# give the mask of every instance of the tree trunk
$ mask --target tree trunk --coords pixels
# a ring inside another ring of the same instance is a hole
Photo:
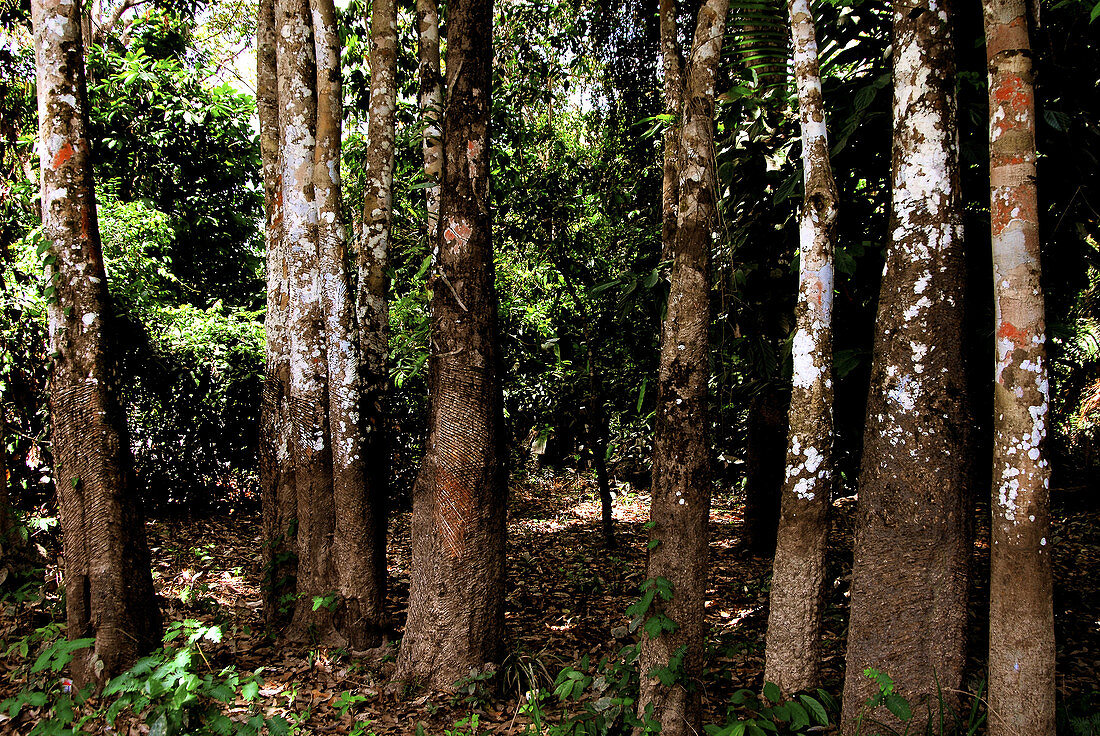
[[[335,526],[333,495],[332,454],[328,418],[327,374],[328,364],[322,321],[319,254],[317,242],[318,225],[313,186],[317,112],[315,51],[309,0],[276,0],[277,56],[281,132],[282,234],[287,255],[290,293],[288,319],[290,382],[289,414],[293,441],[294,475],[297,503],[297,599],[293,619],[295,635],[328,638],[334,630],[331,597],[338,579],[331,550]],[[317,606],[317,598],[325,599],[326,605]]]
[[[37,67],[43,232],[50,244],[48,274],[52,296],[48,316],[52,363],[50,397],[55,483],[59,493],[65,567],[67,634],[72,639],[95,637],[94,649],[78,650],[71,665],[77,687],[92,683],[100,686],[158,643],[162,621],[155,600],[143,517],[136,494],[124,415],[117,397],[117,379],[108,342],[112,323],[97,220],[89,144],[86,138],[87,108],[79,2],[64,4],[36,0],[32,5]]]
[[[439,14],[436,0],[416,0],[418,23],[420,92],[419,90],[419,105],[423,124],[422,141],[424,177],[434,184],[426,189],[427,221],[428,242],[434,247],[438,243],[439,199],[443,157],[441,121],[444,92],[440,66]]]
[[[1045,348],[1044,305],[1040,280],[1040,251],[1036,179],[1035,104],[1027,12],[1025,0],[985,0],[984,9],[989,78],[991,211],[996,327],[994,480],[990,588],[989,678],[990,734],[994,736],[1036,736],[1055,733],[1055,651],[1049,535],[1049,466],[1045,452],[1049,400]]]
[[[330,552],[336,573],[335,627],[354,650],[380,645],[383,628],[383,602],[386,570],[384,505],[387,465],[370,451],[378,447],[382,434],[377,395],[369,413],[371,433],[364,433],[362,405],[360,338],[348,270],[340,169],[342,116],[341,49],[333,0],[311,0],[317,65],[317,131],[313,175],[314,200],[317,213],[321,295],[327,363],[328,422],[332,452],[332,485],[335,528]],[[385,353],[383,349],[380,364],[384,379]],[[376,14],[387,3],[375,1]],[[383,344],[389,331],[382,329]]]
[[[863,673],[868,666],[884,671],[896,681],[898,693],[912,702],[917,724],[923,722],[922,703],[941,686],[950,702],[952,689],[960,688],[966,643],[969,514],[967,480],[969,410],[962,350],[965,265],[961,228],[953,45],[949,5],[937,0],[893,5],[894,113],[892,234],[881,284],[857,511],[842,729],[850,733],[867,697],[878,689]]]
[[[766,651],[765,680],[776,683],[785,694],[818,687],[828,514],[833,484],[832,350],[833,262],[833,227],[836,215],[837,191],[830,164],[813,16],[808,0],[788,0],[794,55],[794,71],[798,92],[802,138],[805,194],[800,227],[800,283],[793,348],[793,380],[789,419],[786,469],[771,586]]]
[[[376,0],[372,6],[371,29],[371,87],[368,128],[369,147],[366,159],[363,240],[358,250],[359,290],[357,296],[361,344],[360,369],[364,423],[364,456],[367,460],[368,501],[373,510],[374,574],[383,590],[385,585],[387,512],[390,460],[389,431],[385,407],[388,379],[387,369],[389,328],[386,270],[388,266],[391,236],[396,101],[397,33],[397,10],[394,0]]]
[[[500,661],[504,635],[506,477],[502,447],[503,426],[488,184],[492,33],[492,0],[457,0],[450,7],[448,43],[448,103],[443,117],[444,155],[438,270],[433,280],[431,386],[432,401],[427,452],[413,492],[411,584],[407,623],[398,663],[398,678],[419,680],[432,687],[449,688],[473,668]]]
[[[711,465],[708,431],[707,393],[710,308],[710,246],[716,209],[716,182],[713,153],[715,82],[729,4],[728,0],[706,0],[699,10],[692,53],[684,71],[684,98],[680,108],[681,125],[678,169],[679,195],[670,292],[661,344],[651,504],[652,531],[646,577],[652,582],[662,577],[671,584],[671,597],[655,596],[649,610],[642,616],[664,615],[676,625],[673,631],[662,631],[655,637],[643,633],[639,661],[641,688],[638,706],[639,717],[658,721],[665,736],[697,733],[700,725],[698,686],[704,642],[704,606],[709,529]],[[676,681],[666,687],[654,672],[669,667]]]
[[[265,322],[265,374],[261,400],[259,457],[264,531],[264,611],[266,624],[273,626],[284,622],[289,608],[282,597],[294,595],[296,568],[296,528],[297,509],[292,457],[293,441],[289,423],[289,337],[287,321],[289,303],[288,260],[281,229],[280,138],[276,59],[275,15],[274,0],[260,0],[257,22],[257,105],[265,194],[267,273],[267,304]]]
[[[14,525],[14,518],[9,489],[6,444],[6,429],[5,418],[2,404],[0,404],[0,564],[6,561],[13,546],[19,542],[14,535],[10,535]],[[0,287],[2,287],[2,279],[0,279]]]
[[[596,360],[594,337],[590,328],[587,314],[584,315],[585,324],[587,359],[586,367],[588,387],[587,412],[587,444],[592,463],[601,502],[601,529],[604,545],[607,549],[614,549],[616,545],[613,512],[613,499],[607,467],[607,423]]]
[[[787,405],[783,395],[770,382],[751,401],[748,413],[748,429],[746,443],[746,476],[744,490],[743,538],[746,549],[754,555],[764,557],[772,556],[775,551],[780,512],[780,503],[786,459],[785,447],[787,436]]]
[[[662,195],[662,261],[672,261],[678,220],[680,176],[680,160],[679,156],[682,119],[683,81],[683,58],[679,42],[676,0],[659,0],[660,39],[664,77],[664,114],[669,117],[664,135]]]

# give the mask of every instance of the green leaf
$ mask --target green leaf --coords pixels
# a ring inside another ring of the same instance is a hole
[[[828,725],[828,716],[826,710],[820,702],[812,697],[807,695],[800,695],[799,699],[808,710],[812,714],[818,725]]]
[[[803,728],[810,725],[810,718],[806,709],[796,701],[792,700],[786,704],[788,714],[790,717],[790,731],[797,732]]]
[[[904,722],[912,719],[912,712],[907,700],[900,696],[895,694],[887,694],[884,701],[887,708],[895,717]]]
[[[1090,18],[1089,20],[1090,24],[1096,20],[1100,15],[1100,2],[1098,2],[1093,8],[1090,14]]]
[[[259,692],[259,683],[254,680],[244,684],[241,689],[242,698],[247,701],[251,701],[255,699]]]
[[[763,689],[763,693],[766,698],[773,703],[778,703],[781,697],[781,692],[778,686],[772,682],[766,682]]]

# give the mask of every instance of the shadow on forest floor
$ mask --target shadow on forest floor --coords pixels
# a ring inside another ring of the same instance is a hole
[[[630,492],[617,496],[614,507],[619,547],[610,551],[601,548],[598,499],[587,479],[573,474],[540,474],[512,491],[509,522],[509,581],[507,609],[510,661],[503,670],[501,693],[492,700],[462,703],[446,694],[413,692],[400,697],[388,683],[394,651],[390,647],[362,655],[322,648],[279,644],[263,634],[260,606],[259,518],[217,518],[188,522],[150,522],[149,529],[155,579],[167,622],[193,618],[222,627],[223,639],[203,650],[211,668],[233,665],[243,672],[263,667],[259,696],[268,715],[296,716],[306,733],[351,733],[356,723],[371,722],[363,734],[413,734],[421,722],[427,734],[442,734],[461,719],[477,713],[482,734],[525,734],[526,718],[518,713],[523,692],[533,686],[548,687],[561,668],[588,656],[592,661],[616,654],[635,639],[627,631],[625,610],[636,598],[644,577],[648,495]],[[721,496],[714,499],[707,619],[711,629],[702,696],[711,722],[720,720],[728,696],[739,687],[761,687],[769,560],[749,556],[740,547],[741,506],[736,499]],[[1100,581],[1100,513],[1078,513],[1071,516],[1055,513],[1054,549],[1060,697],[1072,697],[1094,689],[1100,665]],[[824,672],[827,690],[838,695],[843,671],[844,624],[850,561],[853,500],[838,500],[831,538]],[[391,525],[389,614],[402,622],[408,590],[408,514],[395,517]],[[978,525],[972,592],[972,671],[980,672],[984,635],[988,530]],[[0,643],[9,642],[46,622],[42,608],[7,606],[0,615]],[[27,708],[16,721],[0,722],[0,732],[27,733],[33,725],[36,711]],[[0,675],[0,701],[18,691],[20,684]],[[129,729],[133,735],[149,731],[143,724]],[[0,658],[0,673],[15,669]],[[977,688],[979,674],[968,685]]]

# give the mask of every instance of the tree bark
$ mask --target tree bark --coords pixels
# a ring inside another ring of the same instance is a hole
[[[662,331],[653,471],[651,511],[652,530],[647,571],[648,580],[663,578],[671,583],[671,599],[656,596],[647,615],[666,615],[677,627],[653,637],[643,633],[639,661],[641,686],[638,708],[639,718],[657,720],[665,736],[697,733],[700,726],[698,687],[704,640],[704,607],[709,530],[711,464],[708,430],[707,396],[710,307],[710,245],[716,210],[716,183],[713,154],[715,84],[729,4],[728,0],[706,0],[699,10],[692,53],[684,71],[684,98],[680,107],[677,220],[669,300]],[[680,658],[683,665],[671,687],[662,684],[653,673]],[[671,10],[670,3],[662,3],[662,12]],[[662,17],[662,27],[672,24]]]
[[[67,633],[71,639],[95,637],[95,648],[78,650],[71,664],[74,683],[102,685],[159,642],[161,621],[154,595],[143,515],[136,495],[130,450],[123,412],[117,397],[117,379],[108,343],[112,323],[98,227],[87,129],[87,106],[79,3],[56,0],[36,0],[32,5],[37,71],[43,231],[50,245],[47,271],[52,297],[48,310],[51,362],[50,396],[55,483],[59,492],[65,566]]]
[[[492,48],[492,0],[457,0],[450,7],[447,60],[448,96],[443,122],[444,158],[438,269],[433,281],[431,383],[432,402],[426,455],[413,492],[411,586],[407,622],[398,664],[398,677],[446,689],[476,668],[499,662],[504,636],[506,477],[502,452],[503,423],[489,203],[489,130]]]
[[[896,681],[898,693],[913,703],[917,730],[922,730],[922,702],[941,686],[950,702],[952,689],[959,689],[965,660],[969,514],[968,504],[969,416],[962,348],[965,265],[961,231],[953,42],[949,5],[942,0],[923,0],[917,4],[896,2],[893,9],[894,111],[892,234],[881,284],[857,511],[842,729],[850,733],[867,697],[878,689],[863,673],[868,666],[884,671]]]
[[[1049,490],[1050,469],[1045,452],[1049,405],[1044,308],[1040,279],[1040,250],[1036,180],[1035,101],[1027,8],[1024,0],[984,0],[984,11],[989,79],[991,214],[996,322],[996,355],[994,401],[994,477],[990,589],[989,675],[990,735],[995,736],[1034,736],[1055,733],[1055,650],[1050,549]]]
[[[664,114],[670,117],[664,135],[662,194],[662,261],[672,261],[678,220],[680,173],[680,160],[679,155],[682,120],[683,82],[683,57],[679,42],[676,0],[659,0],[660,39],[664,77]]]
[[[383,602],[386,570],[384,506],[387,466],[373,451],[381,445],[381,410],[377,390],[368,416],[370,432],[364,432],[361,381],[361,346],[348,270],[340,168],[342,119],[341,49],[333,0],[311,0],[317,67],[317,133],[314,153],[313,190],[317,217],[321,299],[327,360],[328,423],[332,450],[332,501],[335,515],[332,545],[321,544],[330,550],[336,573],[335,627],[355,650],[380,645],[383,628]],[[385,351],[380,360],[384,386]],[[375,2],[375,13],[385,4]],[[383,342],[388,331],[382,330]]]
[[[374,574],[384,589],[386,570],[387,497],[389,485],[390,451],[385,399],[388,387],[387,361],[388,357],[389,319],[386,271],[388,267],[391,235],[397,81],[397,9],[394,0],[376,0],[372,6],[371,29],[371,89],[368,126],[369,149],[367,153],[362,242],[358,250],[359,290],[357,296],[361,344],[360,367],[364,421],[364,455],[367,459],[367,482],[369,502],[373,510]]]
[[[276,46],[280,108],[282,202],[283,206],[282,232],[287,258],[290,295],[288,309],[290,385],[289,412],[293,443],[294,475],[297,503],[297,600],[292,621],[296,636],[312,635],[324,639],[331,636],[335,626],[331,606],[315,606],[315,598],[328,598],[338,580],[331,552],[335,523],[332,465],[327,392],[328,356],[323,332],[318,241],[318,223],[313,186],[317,115],[315,50],[309,0],[276,0],[277,42]]]
[[[419,103],[423,126],[422,139],[423,167],[426,180],[434,184],[426,189],[426,201],[428,242],[435,246],[438,236],[440,183],[442,175],[443,149],[441,123],[444,91],[440,63],[440,36],[438,7],[435,0],[417,0],[419,52],[419,74],[420,80]]]
[[[266,623],[271,627],[284,622],[289,607],[281,598],[295,592],[297,502],[293,471],[293,444],[289,415],[290,378],[288,325],[289,291],[287,253],[281,231],[282,217],[280,162],[280,140],[274,0],[260,0],[257,22],[257,105],[265,194],[267,274],[267,304],[265,320],[265,374],[261,400],[259,457],[264,533],[264,610]]]
[[[769,620],[766,640],[765,681],[775,682],[785,695],[818,687],[828,514],[833,484],[832,312],[834,283],[833,228],[836,216],[837,191],[830,164],[813,16],[808,0],[788,0],[794,55],[794,71],[798,92],[802,138],[805,194],[800,226],[800,283],[793,348],[793,379],[786,466],[769,604]]]

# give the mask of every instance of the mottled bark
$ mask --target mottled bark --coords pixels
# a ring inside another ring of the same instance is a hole
[[[361,341],[360,367],[364,431],[363,448],[365,452],[370,503],[375,512],[372,522],[374,530],[376,573],[384,581],[386,526],[385,502],[388,494],[389,454],[389,436],[384,401],[388,385],[387,369],[389,326],[386,271],[388,267],[391,235],[396,98],[397,32],[397,12],[394,0],[376,0],[372,5],[371,28],[371,88],[369,111],[362,238],[358,251],[358,278],[357,309]]]
[[[785,694],[818,687],[828,512],[833,483],[832,313],[834,284],[833,233],[838,195],[830,163],[813,16],[808,0],[788,0],[793,45],[793,67],[798,93],[802,139],[805,194],[800,223],[800,276],[795,335],[792,346],[793,373],[791,402],[788,417],[787,461],[771,586],[765,664],[765,680],[776,683]]]
[[[317,70],[317,114],[313,177],[314,204],[317,212],[320,288],[327,362],[328,421],[332,456],[332,487],[335,522],[331,547],[323,541],[336,572],[335,627],[354,649],[363,649],[381,644],[385,574],[385,524],[384,505],[387,465],[379,462],[368,450],[376,445],[370,438],[381,434],[378,425],[367,425],[376,431],[366,435],[363,428],[360,339],[351,288],[343,212],[340,168],[342,117],[341,48],[333,0],[311,0]],[[374,420],[381,413],[375,396]]]
[[[991,216],[996,317],[996,353],[994,403],[994,455],[990,589],[989,674],[990,735],[997,736],[1036,736],[1055,733],[1055,651],[1052,592],[1049,508],[1049,465],[1045,451],[1049,400],[1045,346],[1044,302],[1040,282],[1040,250],[1036,177],[1035,104],[1027,9],[1025,0],[985,0],[984,9],[989,80]]]
[[[729,4],[728,0],[706,0],[699,9],[692,52],[684,72],[684,98],[679,110],[681,123],[678,170],[679,198],[669,300],[661,337],[651,508],[652,532],[646,578],[665,578],[672,584],[672,597],[667,602],[656,596],[648,615],[662,613],[673,621],[677,628],[653,638],[643,634],[639,660],[641,687],[637,713],[658,721],[665,736],[698,733],[700,725],[698,686],[704,642],[704,607],[709,529],[711,463],[708,433],[707,391],[710,308],[710,246],[716,211],[716,182],[713,153],[715,83]],[[665,686],[651,673],[667,666],[677,657],[682,657],[682,669],[671,686]]]
[[[419,43],[419,74],[420,80],[419,103],[423,127],[422,137],[423,167],[426,180],[435,184],[426,188],[427,231],[429,244],[436,245],[438,236],[440,182],[442,177],[443,145],[440,124],[443,111],[443,81],[440,64],[439,11],[435,0],[417,0],[418,35]]]
[[[261,0],[258,10],[257,29],[257,106],[265,195],[267,278],[267,301],[265,321],[265,374],[260,406],[260,473],[264,531],[264,615],[269,626],[282,623],[288,608],[280,598],[294,593],[296,568],[296,525],[297,509],[292,457],[293,442],[289,418],[289,336],[287,325],[289,291],[287,254],[281,232],[282,219],[279,162],[280,136],[276,60],[275,16],[274,0]]]
[[[912,702],[918,723],[922,720],[924,698],[936,695],[937,681],[950,701],[960,684],[965,658],[969,508],[967,483],[970,455],[968,402],[962,350],[965,265],[961,229],[956,116],[954,52],[949,5],[943,0],[923,0],[916,4],[896,2],[893,9],[894,110],[892,230],[881,285],[859,487],[842,726],[848,733],[875,685],[862,672],[871,666],[893,676],[899,693]]]
[[[469,676],[472,668],[500,662],[504,637],[505,529],[506,478],[502,448],[503,424],[489,204],[489,129],[492,47],[492,4],[490,0],[457,0],[450,5],[447,62],[448,100],[443,121],[444,153],[438,269],[433,279],[431,381],[432,402],[426,455],[413,492],[411,584],[407,623],[398,663],[398,678],[419,680],[433,687],[450,688],[458,678]]]
[[[154,595],[143,518],[135,490],[131,457],[123,411],[118,401],[117,380],[108,343],[112,323],[97,220],[89,144],[86,137],[87,109],[79,3],[62,0],[36,0],[32,5],[37,72],[43,232],[50,245],[47,272],[54,293],[48,308],[49,348],[52,356],[50,398],[55,483],[59,494],[65,568],[67,633],[70,638],[96,637],[94,648],[77,651],[71,665],[75,683],[101,685],[159,642],[161,621]]]
[[[307,631],[323,639],[332,635],[334,623],[329,606],[314,607],[314,598],[332,595],[337,579],[331,551],[336,519],[333,498],[332,452],[329,433],[327,384],[328,362],[323,326],[317,214],[313,186],[317,112],[315,51],[309,0],[276,0],[278,89],[280,104],[282,219],[282,235],[287,256],[289,291],[288,317],[290,382],[289,408],[297,505],[297,599],[293,619],[295,633],[303,637]]]

